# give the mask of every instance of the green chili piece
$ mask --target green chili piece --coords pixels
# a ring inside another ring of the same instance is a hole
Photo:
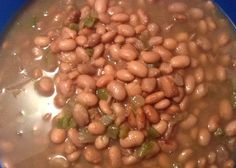
[[[92,48],[86,48],[85,51],[89,57],[92,57],[94,52],[94,49]]]
[[[128,126],[124,124],[120,126],[119,134],[119,138],[123,139],[127,137],[130,130]]]
[[[76,124],[73,118],[71,117],[73,116],[66,115],[62,117],[63,118],[58,119],[57,124],[56,123],[57,128],[64,129],[68,129],[76,127]]]
[[[145,142],[141,145],[142,146],[138,148],[135,153],[137,157],[142,158],[146,157],[147,156],[151,153],[155,144],[155,142],[151,141],[147,141]]]
[[[89,14],[86,18],[85,16],[84,23],[84,27],[91,28],[94,26],[97,21],[98,20],[96,16],[92,14]]]
[[[160,137],[161,135],[155,128],[151,127],[150,126],[147,130],[147,137],[150,139],[154,139]]]
[[[103,100],[107,100],[109,95],[108,91],[106,90],[108,89],[102,88],[101,89],[97,89],[96,92],[96,93],[99,98],[99,99]]]
[[[110,115],[103,115],[100,119],[100,120],[103,124],[103,125],[107,126],[113,123],[114,119],[114,117]]]
[[[115,125],[111,125],[107,128],[107,132],[106,133],[108,137],[114,139],[114,140],[118,138],[119,132],[119,128]]]

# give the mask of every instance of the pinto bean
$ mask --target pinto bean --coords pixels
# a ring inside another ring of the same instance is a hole
[[[117,5],[109,7],[107,12],[111,15],[116,15],[114,14],[122,13],[123,12],[123,8],[121,6]]]
[[[196,99],[200,99],[205,96],[207,95],[208,91],[208,86],[207,85],[202,83],[203,84],[199,84],[198,87],[197,85],[193,93],[194,98]]]
[[[123,46],[119,51],[119,56],[120,58],[125,60],[127,61],[131,61],[136,59],[138,55],[138,53],[135,47],[134,48],[131,44],[127,44]]]
[[[196,41],[196,43],[202,50],[207,51],[211,50],[212,48],[212,44],[211,43],[207,38],[203,37],[199,37]]]
[[[153,93],[147,96],[145,99],[146,104],[153,104],[158,102],[162,100],[165,96],[164,92],[163,91],[159,91],[154,93]]]
[[[187,75],[185,78],[185,90],[187,94],[190,94],[194,91],[195,87],[195,78],[191,75]]]
[[[83,105],[91,107],[92,106],[96,105],[98,101],[98,99],[96,95],[92,93],[86,92],[82,92],[78,94],[76,98],[77,101]]]
[[[111,54],[112,59],[117,60],[119,59],[119,57],[120,45],[116,44],[112,44],[111,46],[110,44],[109,50],[110,56]]]
[[[208,130],[209,129],[203,128],[199,130],[198,139],[198,141],[199,145],[204,146],[205,146],[209,145],[211,138],[211,136]]]
[[[188,159],[192,157],[193,153],[193,150],[191,149],[186,149],[184,150],[179,154],[178,159],[179,162],[183,163],[188,160]]]
[[[63,107],[66,103],[66,98],[60,94],[57,94],[54,98],[54,102],[55,106],[59,108]]]
[[[113,81],[109,83],[107,87],[108,90],[115,99],[121,101],[125,99],[127,94],[126,95],[126,91],[123,85],[124,84],[120,84],[122,83],[115,81]]]
[[[147,28],[149,32],[152,37],[157,35],[160,31],[160,26],[155,23],[151,23],[149,24],[148,24]]]
[[[109,24],[111,21],[110,16],[106,13],[101,13],[97,15],[99,16],[98,17],[99,21],[105,24]]]
[[[125,13],[117,13],[119,14],[115,14],[111,16],[111,20],[117,22],[128,22],[129,20],[129,15]]]
[[[111,75],[104,75],[102,76],[101,76],[97,79],[96,86],[100,88],[103,87],[107,86],[107,84],[109,84],[112,80],[113,82],[114,77]]]
[[[96,0],[94,6],[95,10],[99,13],[105,13],[107,10],[109,0]]]
[[[144,111],[145,114],[147,119],[153,124],[155,124],[159,122],[160,118],[159,113],[154,109],[156,108],[152,108],[154,107],[150,105],[146,105],[143,107]]]
[[[219,46],[223,47],[223,46],[227,45],[230,41],[230,36],[226,33],[221,33],[218,38],[218,42]]]
[[[99,135],[103,134],[105,130],[105,126],[100,122],[96,121],[91,122],[88,126],[88,131],[93,134],[95,135]]]
[[[230,122],[225,126],[225,132],[227,136],[235,136],[236,134],[236,120],[234,120]]]
[[[217,130],[217,128],[219,128],[220,117],[218,115],[214,115],[210,117],[208,121],[208,130],[211,132],[213,132]]]
[[[72,80],[69,79],[67,80],[60,81],[57,87],[58,87],[58,91],[62,96],[66,97],[70,97],[74,92],[74,88],[72,84]]]
[[[72,113],[73,117],[78,125],[78,126],[82,127],[87,125],[89,122],[89,115],[87,110],[84,106],[80,104],[76,104]]]
[[[108,114],[108,115],[113,113],[110,106],[107,101],[103,100],[100,100],[99,103],[99,107],[102,112],[106,114]]]
[[[142,63],[138,61],[131,61],[127,63],[127,70],[134,75],[138,77],[142,77],[140,78],[146,77],[148,73],[148,69],[145,64]]]
[[[170,140],[159,140],[158,143],[161,149],[161,151],[165,152],[166,153],[173,153],[177,148],[177,144],[174,140],[168,139]]]
[[[76,44],[75,40],[71,39],[66,39],[59,41],[59,42],[58,46],[61,51],[71,51],[75,49],[76,48]]]
[[[196,116],[192,114],[189,114],[187,118],[186,118],[180,123],[180,127],[186,130],[188,130],[195,126],[198,120]]]
[[[144,140],[144,134],[140,131],[131,131],[129,132],[127,137],[123,139],[120,139],[120,145],[124,148],[129,148],[138,146],[142,144]]]
[[[94,146],[90,145],[88,146],[86,146],[83,152],[83,154],[85,158],[88,162],[90,162],[94,164],[96,164],[100,162],[101,162],[102,159],[100,151],[97,150]]]
[[[222,99],[219,103],[219,108],[218,106],[219,112],[219,114],[222,119],[228,121],[232,119],[233,115],[233,109],[231,103],[228,99]]]
[[[215,71],[216,73],[216,77],[220,82],[221,80],[221,82],[226,80],[227,76],[226,71],[224,67],[219,65],[220,66],[217,66]]]
[[[77,129],[73,128],[71,128],[70,130],[69,128],[67,135],[68,133],[68,137],[69,139],[75,146],[80,148],[83,147],[83,144],[81,143],[79,131],[78,133]]]
[[[136,123],[138,130],[141,130],[145,128],[146,124],[146,120],[144,112],[142,108],[138,108],[136,111]]]
[[[153,129],[154,127],[158,133],[162,135],[167,131],[168,125],[166,121],[162,120],[160,120],[157,124],[153,125]]]
[[[142,25],[143,24],[145,25],[148,24],[149,20],[149,18],[145,12],[141,9],[138,9],[137,12],[137,14]]]
[[[204,13],[202,9],[198,8],[192,8],[189,10],[190,16],[194,19],[202,19],[204,17]]]
[[[171,38],[166,38],[163,43],[163,45],[166,49],[170,50],[174,50],[177,46],[177,44],[176,40],[175,40]]]
[[[118,34],[119,34],[125,37],[131,37],[135,35],[135,31],[133,27],[127,24],[122,24],[118,26]]]
[[[102,55],[104,51],[104,45],[102,44],[100,44],[94,47],[94,49],[93,56],[91,56],[95,59],[101,56],[102,56]]]
[[[152,64],[157,63],[160,59],[160,57],[158,53],[150,51],[144,51],[142,52],[141,53],[141,57],[144,62],[148,64]]]
[[[141,95],[142,91],[141,87],[138,83],[134,82],[132,82],[130,83],[125,85],[126,93],[127,91],[128,96],[134,96]]]
[[[79,159],[79,158],[81,154],[81,152],[80,151],[76,151],[68,155],[67,156],[68,161],[73,162]]]
[[[51,142],[56,143],[54,144],[59,144],[64,142],[66,138],[66,131],[63,129],[54,128],[51,130],[50,137]]]
[[[172,13],[182,13],[186,12],[187,8],[187,5],[185,3],[181,2],[175,2],[171,3],[168,7],[168,11]]]
[[[151,37],[149,40],[148,44],[151,46],[156,46],[162,44],[163,40],[163,37],[159,36],[153,36],[155,37]]]
[[[51,96],[53,94],[54,90],[54,84],[52,79],[48,77],[43,77],[38,81],[36,87],[37,85],[37,91],[41,94],[45,96]]]
[[[162,61],[167,62],[169,62],[170,61],[172,57],[172,53],[168,50],[162,46],[155,46],[157,47],[153,48],[153,51],[157,53],[161,56]]]
[[[50,40],[49,37],[45,36],[37,36],[36,38],[35,36],[34,43],[34,44],[40,47],[45,47],[49,45],[50,44]]]
[[[110,147],[108,151],[109,158],[112,168],[120,168],[122,164],[122,157],[120,148],[117,146],[114,145]]]
[[[158,110],[162,110],[165,109],[170,106],[171,103],[169,99],[164,99],[156,103],[154,107]]]
[[[76,81],[78,87],[83,88],[81,89],[89,88],[87,89],[92,89],[92,90],[96,89],[96,83],[94,79],[95,78],[90,77],[92,76],[86,75],[79,75]]]
[[[120,80],[125,82],[129,82],[134,80],[134,75],[132,75],[129,71],[125,69],[120,69],[122,70],[118,70],[116,74],[116,77]]]
[[[108,33],[103,34],[101,38],[103,43],[107,43],[113,41],[117,33],[116,31],[112,30],[110,31],[106,32]]]
[[[170,64],[171,64],[173,68],[185,68],[190,65],[190,58],[188,56],[180,55],[178,56],[176,56],[171,59]]]
[[[130,156],[126,156],[122,157],[122,161],[124,165],[132,165],[138,162],[139,161],[138,158],[133,155],[128,155]]]
[[[164,76],[160,78],[159,79],[159,85],[162,91],[163,89],[165,96],[169,98],[177,96],[179,93],[178,89],[173,80],[170,76]]]
[[[154,91],[157,85],[157,82],[155,78],[144,78],[141,83],[141,85],[142,91],[146,91],[144,92],[150,93]]]
[[[76,56],[82,61],[80,62],[87,63],[90,59],[90,58],[86,52],[84,48],[80,47],[77,47],[75,53],[76,51]]]

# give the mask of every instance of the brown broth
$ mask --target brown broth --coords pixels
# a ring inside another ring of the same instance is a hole
[[[55,94],[48,98],[38,95],[34,88],[34,82],[36,81],[31,78],[32,70],[40,64],[39,60],[33,56],[32,49],[34,47],[33,40],[37,35],[45,34],[50,30],[61,29],[61,21],[56,22],[52,21],[57,14],[62,14],[68,6],[64,0],[50,0],[46,1],[42,0],[37,0],[25,8],[12,25],[8,31],[2,44],[0,54],[0,111],[1,115],[0,120],[0,144],[1,158],[6,168],[26,168],[30,167],[39,168],[58,168],[69,167],[69,163],[65,162],[66,158],[63,154],[63,144],[59,145],[52,145],[49,140],[48,135],[51,128],[51,121],[45,121],[41,118],[47,113],[52,113],[52,118],[57,115],[60,109],[54,107],[53,99]],[[199,100],[195,100],[190,94],[190,100],[188,108],[184,112],[187,114],[196,114],[198,121],[194,128],[207,128],[209,117],[218,112],[218,103],[222,98],[230,99],[232,93],[230,80],[235,79],[235,67],[227,67],[228,80],[221,82],[217,82],[215,75],[211,81],[204,80],[209,87],[209,91],[207,95]],[[185,24],[176,22],[171,29],[167,30],[164,28],[172,25],[173,21],[172,16],[167,14],[167,5],[174,1],[170,0],[160,1],[154,5],[144,5],[145,1],[139,0],[131,0],[127,1],[123,1],[122,5],[125,8],[132,6],[132,9],[143,8],[151,16],[151,20],[161,26],[162,31],[160,35],[164,37],[174,37],[182,32],[188,32],[190,36],[195,37],[197,30],[195,20],[190,20]],[[235,31],[225,17],[216,9],[209,10],[205,8],[206,1],[202,0],[178,0],[186,3],[190,7],[198,7],[204,10],[205,16],[211,16],[216,23],[217,27],[216,31],[202,35],[213,42],[218,35],[223,31],[230,34],[231,42],[224,47],[220,48],[214,47],[214,43],[212,44],[214,49],[211,53],[204,53],[211,57],[216,57],[216,61],[202,65],[204,71],[215,68],[220,62],[221,56],[225,54],[235,55],[236,51],[236,37]],[[210,144],[203,147],[198,144],[197,140],[191,139],[190,135],[192,130],[183,130],[180,128],[175,128],[173,138],[179,142],[178,149],[173,153],[167,154],[168,157],[173,168],[181,168],[185,166],[178,163],[178,154],[186,148],[193,149],[193,154],[189,160],[197,161],[201,157],[207,158],[208,151],[215,151],[218,145],[222,145],[227,146],[230,137],[216,137],[212,136]],[[155,168],[153,167],[167,168],[158,161],[159,156],[128,167]],[[86,162],[83,157],[77,162],[73,163],[70,167],[81,168],[91,168],[95,166]],[[104,155],[104,160],[100,166],[109,168],[108,160]],[[35,18],[39,19],[38,28],[31,28]],[[62,158],[62,163],[51,163],[54,157]],[[229,153],[231,159],[236,159],[235,150]],[[44,72],[44,75],[53,76],[56,72]],[[199,53],[190,55],[200,61]],[[192,74],[195,68],[188,68],[187,73]],[[224,128],[227,122],[223,121],[220,126]],[[78,6],[82,5],[85,1],[78,1]],[[230,120],[236,120],[235,112]],[[105,155],[108,152],[104,151]]]

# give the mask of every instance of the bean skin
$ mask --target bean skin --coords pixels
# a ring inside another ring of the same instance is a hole
[[[187,5],[185,3],[179,2],[175,2],[171,4],[168,6],[168,11],[172,13],[184,13],[187,9]]]
[[[222,99],[219,103],[219,108],[218,106],[219,112],[219,114],[222,119],[228,121],[232,119],[233,115],[233,109],[231,103],[228,99]]]
[[[70,162],[74,162],[74,161],[78,160],[81,154],[81,152],[80,151],[76,151],[72,153],[68,155],[67,154],[67,158]]]
[[[236,134],[236,120],[234,120],[230,122],[225,126],[225,132],[227,136],[235,136]]]
[[[126,37],[131,37],[135,35],[135,31],[133,27],[127,24],[122,24],[118,26],[118,33],[123,36]]]
[[[138,83],[134,82],[132,82],[125,85],[125,87],[126,91],[128,95],[129,96],[134,96],[141,95],[142,91],[141,87]]]
[[[95,59],[101,56],[102,56],[102,55],[104,51],[104,45],[102,44],[100,44],[95,47],[94,48],[93,56],[91,56]]]
[[[110,75],[103,75],[99,77],[96,82],[96,86],[100,88],[103,87],[107,86],[112,80],[113,82],[114,76]]]
[[[79,75],[76,81],[78,87],[82,88],[83,89],[87,88],[88,89],[92,89],[92,90],[96,89],[96,84],[94,78],[90,77],[92,76],[86,75]]]
[[[160,91],[153,93],[147,96],[145,99],[146,104],[153,104],[160,101],[161,100],[162,100],[165,96],[164,92]]]
[[[109,115],[113,113],[110,106],[108,102],[104,100],[100,100],[99,103],[99,107],[102,112]]]
[[[120,13],[112,15],[111,20],[117,22],[128,22],[129,20],[129,15],[124,13]]]
[[[123,85],[124,84],[120,84],[122,83],[115,81],[113,81],[109,83],[107,87],[108,90],[115,99],[121,101],[125,99],[127,94],[125,89]]]
[[[120,80],[125,82],[129,82],[134,80],[134,75],[132,75],[129,71],[125,69],[120,69],[122,70],[118,70],[116,73],[116,77]]]
[[[195,126],[195,125],[197,122],[197,117],[195,115],[191,114],[189,114],[187,118],[183,120],[180,124],[180,127],[186,130],[188,130]]]
[[[150,51],[143,51],[142,53],[141,51],[141,56],[143,61],[148,64],[153,64],[159,61],[160,59],[160,57],[158,53]]]
[[[148,73],[148,69],[145,64],[142,63],[137,61],[131,61],[127,63],[127,70],[134,75],[138,77],[142,77],[140,78],[146,77]]]
[[[102,136],[98,136],[95,141],[95,147],[98,149],[103,149],[107,147],[109,143],[109,137],[108,137],[105,135],[100,135]]]
[[[110,31],[109,31],[106,33],[102,35],[101,39],[103,43],[107,43],[113,41],[117,33],[116,31],[112,30]]]
[[[191,149],[186,149],[184,150],[179,154],[178,159],[179,162],[183,163],[187,160],[192,157],[193,153],[193,150]]]
[[[210,117],[208,121],[208,130],[211,132],[213,132],[217,130],[217,128],[219,128],[220,117],[218,115],[214,115]]]
[[[83,153],[84,156],[87,161],[93,163],[93,164],[97,164],[97,163],[101,162],[102,159],[101,154],[94,146],[88,145],[90,146],[86,146]]]
[[[190,58],[188,56],[180,55],[178,56],[176,56],[171,59],[170,64],[171,64],[173,68],[185,68],[189,66],[190,64]]]
[[[53,94],[54,90],[54,84],[52,79],[48,77],[43,77],[38,81],[37,85],[37,89],[39,93],[45,96],[51,96]]]
[[[63,51],[71,51],[75,49],[76,48],[76,44],[75,40],[71,39],[63,39],[65,40],[61,40],[58,45],[60,50]]]
[[[138,131],[131,131],[129,132],[127,137],[123,139],[120,139],[120,145],[124,148],[128,148],[135,147],[141,145],[144,140],[144,136],[142,132]]]
[[[80,104],[76,104],[72,113],[73,115],[73,117],[78,125],[81,127],[86,126],[89,122],[89,116],[88,112],[86,108]]]
[[[91,122],[88,126],[88,131],[93,134],[95,135],[99,135],[103,134],[105,130],[105,126],[100,122],[96,121]]]
[[[153,129],[154,127],[160,135],[161,133],[161,135],[165,133],[168,127],[168,125],[166,121],[162,120],[160,120],[157,124],[153,125]]]
[[[59,144],[64,142],[66,138],[66,131],[63,129],[53,128],[51,132],[50,137],[51,142],[56,143],[54,144]]]
[[[166,38],[163,43],[163,45],[166,49],[173,50],[177,47],[177,43],[174,39],[170,38]]]
[[[211,138],[211,136],[208,130],[204,128],[203,128],[199,130],[198,139],[198,141],[199,145],[204,146],[205,146],[209,145]]]
[[[195,78],[191,75],[187,75],[185,78],[185,90],[187,94],[190,94],[194,91],[195,87]]]
[[[169,99],[164,99],[156,103],[154,107],[158,110],[162,110],[165,109],[170,106],[171,103]]]
[[[50,39],[46,36],[37,36],[34,40],[35,45],[39,46],[40,47],[45,47],[49,45],[50,41]]]
[[[120,149],[118,146],[113,146],[109,148],[108,152],[109,158],[112,168],[120,168],[122,165],[122,157]]]
[[[193,95],[195,99],[200,99],[207,95],[208,91],[208,86],[205,84],[198,84],[200,85],[196,86],[195,91],[194,89]]]
[[[192,8],[189,10],[190,16],[194,19],[202,19],[204,17],[204,13],[202,9],[198,8]]]
[[[165,96],[169,98],[177,96],[179,92],[178,93],[178,89],[175,84],[173,80],[170,76],[164,76],[160,78],[159,77],[159,82],[158,82],[161,89],[164,92]]]
[[[91,107],[92,106],[96,105],[98,101],[98,99],[96,95],[92,93],[82,92],[78,94],[76,98],[78,102],[82,104],[83,105]]]
[[[162,46],[155,46],[157,47],[153,48],[153,51],[158,53],[160,55],[163,62],[169,62],[171,60],[172,54],[171,52]]]

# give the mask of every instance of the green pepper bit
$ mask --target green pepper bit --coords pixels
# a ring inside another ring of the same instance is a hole
[[[124,124],[120,126],[119,137],[121,139],[123,139],[127,137],[130,130],[131,129],[127,126],[129,125]]]
[[[108,89],[102,88],[101,89],[97,89],[96,92],[96,93],[100,100],[107,100],[109,95],[108,91],[106,90]]]
[[[93,48],[86,48],[85,51],[87,55],[91,58],[93,56],[94,50]]]
[[[107,132],[106,133],[108,137],[114,139],[115,141],[118,137],[119,133],[119,129],[116,125],[112,124],[114,125],[110,125],[107,129]]]
[[[135,155],[139,158],[143,158],[149,155],[149,153],[150,155],[152,151],[154,146],[155,146],[155,142],[153,141],[148,141],[144,142],[135,152]]]
[[[68,129],[76,127],[76,124],[72,116],[66,115],[65,114],[62,118],[58,119],[57,123],[56,124],[57,128],[62,129]]]
[[[150,139],[155,139],[161,137],[161,135],[155,128],[151,127],[150,126],[147,130],[147,137]]]

